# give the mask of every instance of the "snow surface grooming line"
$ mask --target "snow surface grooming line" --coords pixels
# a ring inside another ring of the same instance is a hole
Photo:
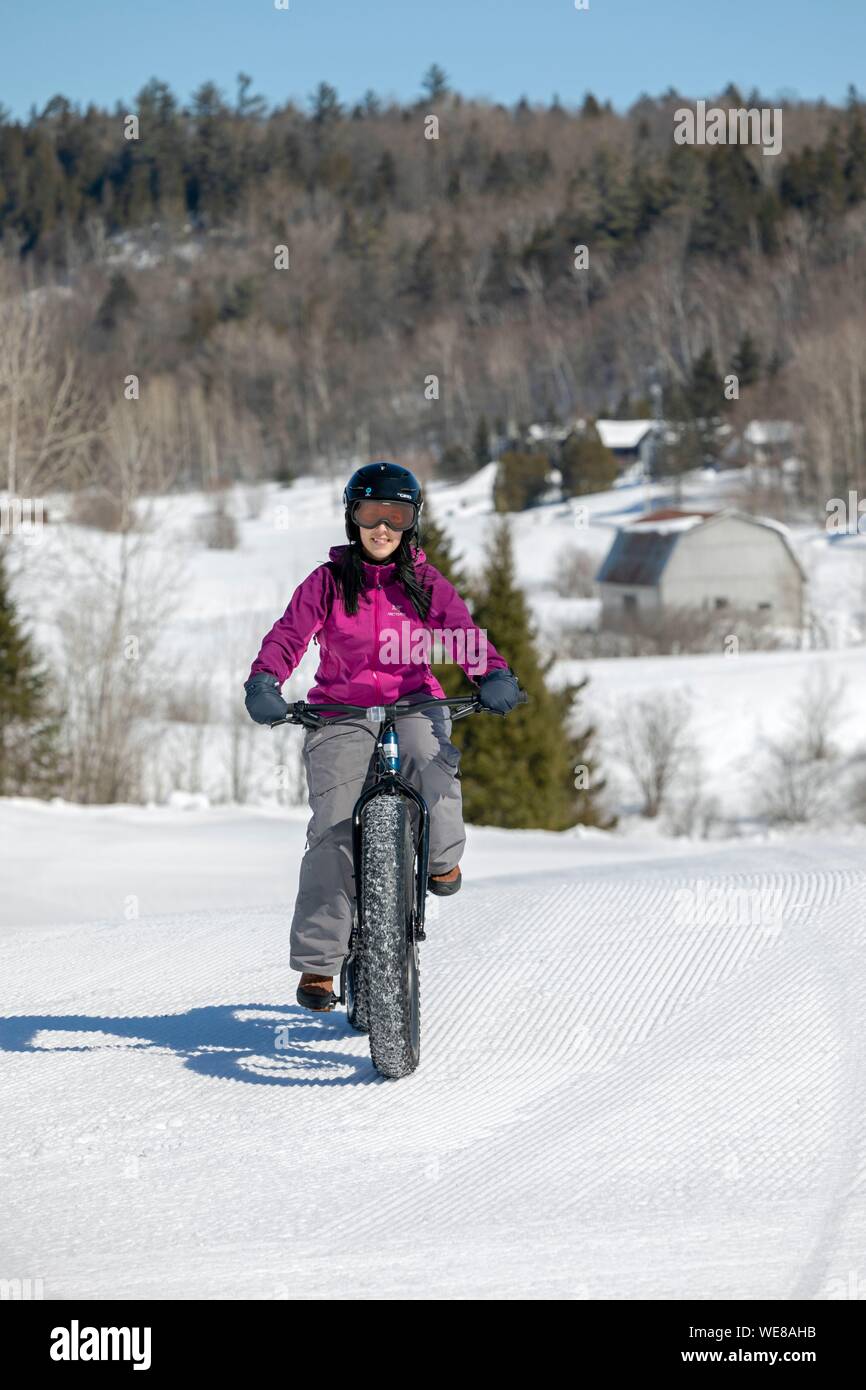
[[[59,1326],[52,1329],[50,1355],[56,1361],[132,1361],[134,1370],[148,1370],[151,1365],[151,1327],[100,1327],[86,1326],[81,1328],[77,1319],[72,1319],[70,1327]]]

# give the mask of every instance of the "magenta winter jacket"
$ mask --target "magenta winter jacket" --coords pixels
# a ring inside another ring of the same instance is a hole
[[[508,665],[473,621],[467,607],[452,584],[428,562],[422,549],[416,550],[416,572],[423,587],[433,588],[428,620],[423,624],[397,578],[396,561],[381,564],[363,561],[364,584],[355,616],[346,614],[335,573],[325,564],[320,565],[296,588],[286,610],[265,637],[249,675],[264,671],[274,674],[282,685],[298,664],[313,637],[322,651],[314,685],[306,696],[311,703],[347,703],[366,707],[389,703],[421,690],[441,699],[445,693],[429,667],[445,658],[454,660],[472,680]],[[349,546],[332,546],[328,557],[338,565]]]

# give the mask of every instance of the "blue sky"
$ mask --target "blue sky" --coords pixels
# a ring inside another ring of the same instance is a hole
[[[287,12],[274,9],[274,0],[0,0],[0,103],[21,118],[59,92],[76,102],[126,105],[152,75],[167,81],[184,102],[203,80],[214,79],[233,98],[238,70],[247,71],[269,103],[305,99],[322,78],[332,83],[346,102],[357,100],[368,87],[403,101],[420,95],[420,77],[433,60],[443,65],[455,90],[511,104],[524,94],[532,101],[548,101],[555,91],[566,106],[579,101],[587,88],[622,110],[645,91],[655,96],[671,86],[694,98],[720,91],[732,79],[746,93],[755,85],[763,94],[844,101],[849,81],[866,88],[866,4],[861,0],[589,0],[589,11],[576,11],[573,0],[290,0]]]

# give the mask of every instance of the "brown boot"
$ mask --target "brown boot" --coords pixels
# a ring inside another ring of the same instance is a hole
[[[332,990],[333,976],[326,976],[314,973],[304,972],[301,977],[296,993],[297,1002],[303,1007],[313,1011],[333,1011],[338,999]]]

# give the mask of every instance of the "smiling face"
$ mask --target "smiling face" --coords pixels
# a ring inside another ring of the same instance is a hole
[[[400,532],[391,530],[383,521],[371,528],[359,526],[362,550],[365,554],[365,558],[380,561],[390,556],[398,549],[400,542]]]

